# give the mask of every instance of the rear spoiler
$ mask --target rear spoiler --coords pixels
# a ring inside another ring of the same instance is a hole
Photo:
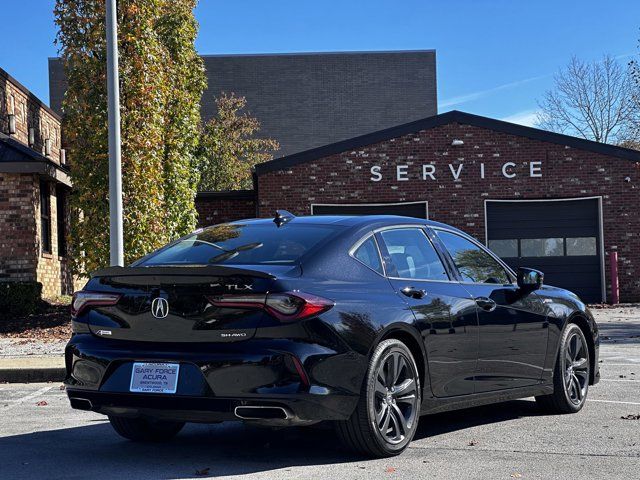
[[[112,277],[157,276],[168,277],[179,276],[247,276],[268,279],[272,279],[277,278],[273,275],[262,271],[216,265],[196,266],[161,266],[139,267],[110,267],[94,271],[90,274],[90,278]]]

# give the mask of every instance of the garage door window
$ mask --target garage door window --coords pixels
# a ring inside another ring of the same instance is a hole
[[[573,238],[549,238],[527,239],[511,239],[489,240],[489,248],[497,255],[502,258],[509,258],[550,257],[573,256],[593,256],[597,255],[597,241],[596,237],[575,237]]]
[[[581,237],[577,238],[567,238],[566,241],[567,256],[591,256],[597,254],[596,241],[596,237]]]
[[[521,257],[537,257],[560,256],[564,256],[564,251],[563,238],[540,238],[536,239],[521,239]]]
[[[489,248],[497,255],[502,258],[509,258],[518,257],[518,239],[507,239],[503,240],[489,240]]]

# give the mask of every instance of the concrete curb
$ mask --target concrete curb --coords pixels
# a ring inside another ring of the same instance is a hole
[[[0,358],[0,382],[17,383],[52,382],[64,380],[65,374],[64,357],[39,356],[25,356],[27,357],[4,358]]]
[[[0,383],[4,382],[9,383],[25,383],[48,382],[52,382],[63,381],[65,377],[65,368],[34,368],[32,369],[0,369]]]

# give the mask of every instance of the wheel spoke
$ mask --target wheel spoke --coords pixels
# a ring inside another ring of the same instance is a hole
[[[568,388],[570,387],[571,377],[571,369],[566,367],[564,375],[565,383],[566,387]]]
[[[577,337],[574,335],[570,337],[569,342],[569,346],[568,350],[572,361],[576,358],[576,349]]]
[[[582,358],[577,360],[572,363],[574,371],[575,370],[586,370],[587,368],[587,360],[586,358]]]
[[[392,411],[391,418],[392,426],[392,430],[391,435],[388,435],[388,439],[389,438],[395,441],[399,440],[402,438],[401,427],[398,420],[397,416]]]
[[[403,414],[400,409],[396,405],[392,405],[392,413],[395,419],[395,423],[399,426],[400,430],[398,433],[403,435],[403,436],[407,434],[408,430],[407,422]]]
[[[574,370],[573,374],[583,380],[582,384],[585,384],[588,377],[588,372],[585,368],[584,370]]]
[[[572,355],[571,355],[569,346],[568,346],[565,353],[565,362],[567,367],[571,365],[573,362],[573,360]]]
[[[386,436],[389,428],[389,424],[391,419],[391,409],[387,407],[384,417],[383,423],[381,427],[380,428],[381,433]]]
[[[576,398],[580,403],[582,400],[582,389],[580,383],[578,379],[575,375],[572,375],[572,381],[576,394]]]
[[[401,377],[403,370],[408,367],[407,366],[404,356],[400,355],[398,355],[396,363],[396,371],[394,375],[394,380],[393,385],[395,386],[398,382]]]
[[[391,354],[388,358],[386,363],[387,367],[386,373],[385,384],[388,388],[392,387],[394,382],[395,376],[396,365],[397,359],[395,354]]]
[[[377,394],[383,397],[384,398],[385,397],[387,393],[387,389],[383,381],[380,377],[379,374],[376,379],[375,386],[375,394]]]
[[[574,361],[579,358],[579,355],[582,350],[583,346],[581,338],[577,335],[573,336],[576,340],[576,349],[574,355]]]
[[[393,393],[394,397],[398,397],[405,396],[414,392],[415,392],[415,382],[412,378],[408,378],[401,383],[395,386]]]
[[[575,385],[571,376],[568,388],[568,392],[569,396],[571,398],[572,402],[577,396],[575,389]]]
[[[380,412],[376,412],[376,424],[380,429],[381,427],[381,423],[382,421],[388,413],[388,405],[384,402],[382,402],[381,408]]]

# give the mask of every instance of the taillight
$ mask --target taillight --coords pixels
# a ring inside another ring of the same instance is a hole
[[[71,313],[74,317],[80,314],[85,309],[91,306],[107,306],[114,305],[117,303],[121,296],[120,294],[105,293],[80,291],[73,294],[71,306]]]
[[[217,297],[208,297],[209,301],[215,306],[233,308],[263,309],[282,322],[291,322],[317,315],[332,308],[335,303],[330,300],[302,292],[296,291],[292,292],[261,294],[237,295],[225,295]]]

